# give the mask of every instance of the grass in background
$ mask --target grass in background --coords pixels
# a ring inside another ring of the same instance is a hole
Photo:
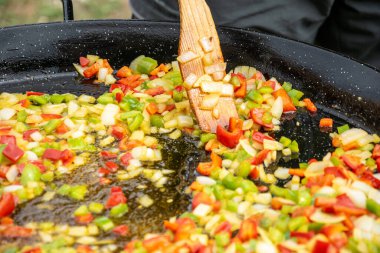
[[[60,0],[0,0],[0,27],[24,24],[49,22],[62,21],[63,17],[62,10],[62,5]],[[130,18],[131,14],[128,2],[128,0],[73,0],[74,12],[74,17],[76,20],[91,19],[126,19]]]

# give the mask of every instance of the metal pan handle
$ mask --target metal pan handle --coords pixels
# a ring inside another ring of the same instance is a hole
[[[62,1],[63,9],[64,22],[66,22],[74,20],[74,14],[73,9],[72,0],[60,0]]]

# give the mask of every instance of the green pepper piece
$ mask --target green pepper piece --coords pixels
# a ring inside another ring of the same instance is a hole
[[[220,233],[219,233],[215,235],[215,239],[216,245],[220,247],[224,247],[229,244],[230,240],[230,235],[226,232],[222,232]]]
[[[75,185],[77,186],[72,186],[69,193],[69,197],[70,197],[75,200],[83,200],[85,196],[87,193],[87,186],[85,185]]]
[[[40,169],[36,166],[32,164],[26,164],[21,176],[21,181],[22,185],[27,186],[28,183],[31,182],[39,182],[41,178],[41,174]]]
[[[285,90],[287,92],[289,92],[292,88],[292,84],[288,82],[284,82],[282,86]]]
[[[290,144],[291,146],[291,141],[292,143],[291,139],[288,138],[284,136],[282,136],[279,141],[282,145],[283,144],[284,147],[289,147]]]
[[[22,133],[28,130],[29,128],[27,124],[21,122],[17,122],[15,126],[14,127],[15,131],[19,133]]]
[[[132,132],[138,129],[141,125],[144,119],[144,116],[140,113],[136,115],[131,123],[128,123],[128,127],[131,132]]]
[[[299,163],[299,168],[302,169],[306,169],[308,167],[308,163]]]
[[[346,131],[350,129],[348,124],[344,124],[346,125],[343,125],[339,127],[337,127],[337,130],[339,134],[341,134]]]
[[[74,215],[76,216],[80,216],[85,215],[89,213],[88,207],[86,205],[82,205],[80,206],[74,211]]]
[[[108,231],[112,229],[113,227],[114,229],[114,223],[108,218],[103,216],[101,217],[100,217],[94,220],[94,223],[100,228],[104,231]]]
[[[162,79],[164,79],[172,81],[175,86],[181,85],[183,82],[182,76],[180,72],[181,71],[171,71],[169,72],[162,77]]]
[[[258,92],[262,94],[271,94],[273,92],[273,88],[269,86],[262,86],[259,90],[258,88]]]
[[[231,84],[235,87],[240,87],[241,83],[240,85],[240,81],[238,77],[237,76],[233,76],[230,81]]]
[[[120,119],[123,121],[132,122],[135,117],[140,114],[142,114],[138,111],[130,111],[123,113],[120,115]]]
[[[144,104],[139,102],[140,101],[136,98],[130,95],[126,95],[119,104],[120,108],[125,111],[135,110],[142,111],[144,107]]]
[[[251,192],[256,193],[258,192],[258,189],[256,185],[251,180],[245,179],[241,182],[241,187],[245,193]]]
[[[52,182],[54,179],[54,173],[51,171],[47,172],[45,172],[45,173],[41,175],[41,180],[45,182]]]
[[[288,94],[291,98],[293,98],[297,100],[300,100],[304,95],[304,93],[298,90],[294,89],[293,89],[289,91]]]
[[[229,211],[236,213],[238,209],[238,203],[234,202],[236,201],[231,200],[227,200],[226,203],[226,209]]]
[[[183,100],[183,92],[178,92],[177,90],[173,90],[173,98],[175,102],[179,102]]]
[[[371,199],[368,198],[366,202],[366,206],[367,210],[380,217],[380,204],[378,204],[375,200]]]
[[[242,180],[242,178],[236,177],[234,176],[230,173],[223,178],[222,182],[225,187],[229,189],[234,190],[238,188],[239,187]]]
[[[64,101],[67,103],[77,98],[76,97],[76,96],[72,94],[68,93],[67,93],[65,94],[64,95]]]
[[[299,190],[298,193],[298,205],[303,206],[308,206],[312,204],[312,197],[308,190]]]
[[[106,95],[102,95],[98,97],[97,100],[98,103],[106,105],[107,104],[114,103],[114,98],[111,96]]]
[[[270,112],[265,112],[263,115],[262,120],[265,124],[269,124],[272,123],[273,116],[272,116]]]
[[[269,230],[269,236],[272,242],[275,242],[273,243],[277,244],[281,242],[285,239],[285,236],[283,232],[279,230],[274,227],[270,227]]]
[[[211,140],[216,138],[216,135],[212,133],[203,133],[202,135],[201,133],[200,140],[203,144],[204,144]]]
[[[65,99],[65,95],[59,94],[53,94],[52,96],[51,94],[50,101],[50,102],[54,104],[58,104],[62,103]]]
[[[41,157],[44,153],[46,149],[45,147],[38,146],[31,149],[31,151],[35,153],[38,157]]]
[[[49,134],[53,132],[61,123],[61,120],[57,119],[51,119],[53,120],[49,120],[48,123],[43,126],[44,129],[47,134]]]
[[[65,184],[61,186],[57,191],[58,194],[61,195],[65,196],[69,194],[71,190],[71,186],[67,184]]]
[[[338,166],[341,165],[340,159],[336,157],[331,157],[330,160],[333,164],[334,166]]]
[[[260,108],[261,106],[261,105],[252,101],[247,101],[246,105],[249,110],[250,108],[250,110],[254,108]]]
[[[163,117],[159,115],[151,115],[150,118],[150,124],[155,127],[161,128],[165,126],[164,125]]]
[[[290,219],[288,215],[282,214],[277,218],[275,225],[276,228],[284,232],[286,232],[288,225],[288,223]]]
[[[155,69],[158,65],[157,61],[149,57],[145,57],[138,61],[136,68],[137,72],[144,74],[148,74]]]
[[[324,225],[323,223],[310,223],[308,227],[308,230],[311,231],[315,231],[317,232],[321,230]]]
[[[26,120],[28,115],[26,111],[24,110],[22,110],[18,112],[17,115],[17,121],[20,122],[25,122]]]
[[[250,100],[257,103],[258,104],[262,104],[264,100],[263,96],[261,95],[259,91],[252,89],[247,95],[246,97]]]
[[[2,154],[4,153],[2,153],[5,148],[6,148],[7,144],[0,144],[0,164],[6,161],[7,161],[7,158]]]
[[[213,186],[213,194],[217,200],[223,200],[224,198],[224,187],[218,184],[217,184]]]
[[[246,159],[245,161],[241,162],[238,167],[236,171],[236,175],[241,177],[245,178],[250,174],[251,170],[251,166],[250,161],[249,163]]]
[[[110,216],[112,217],[119,218],[125,215],[128,211],[128,205],[124,203],[120,203],[122,204],[119,204],[113,207],[112,208],[110,211]]]
[[[293,154],[294,153],[299,153],[299,146],[297,141],[293,140],[290,145],[289,147]]]
[[[376,165],[376,161],[372,158],[368,158],[366,161],[366,165],[369,167],[375,166]]]
[[[299,217],[291,218],[288,224],[288,227],[290,231],[295,231],[301,227],[302,226],[306,224],[308,224],[308,219],[305,217],[301,216]]]
[[[28,97],[29,101],[36,105],[44,105],[48,103],[48,99],[47,101],[46,97],[42,96],[33,95]]]
[[[5,248],[4,249],[3,253],[15,253],[19,252],[19,249],[15,246],[11,246],[9,247],[5,245],[7,247]]]
[[[102,203],[92,202],[89,205],[89,211],[93,213],[98,214],[102,213],[104,209],[104,205]]]
[[[235,160],[237,156],[237,152],[227,152],[229,153],[224,153],[223,156],[225,159],[231,160]],[[216,139],[216,136],[215,137]]]

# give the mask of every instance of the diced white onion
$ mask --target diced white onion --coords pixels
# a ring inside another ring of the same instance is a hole
[[[37,132],[33,132],[30,136],[30,138],[34,141],[38,142],[42,140],[43,140],[44,137],[42,135],[39,131],[35,131]]]
[[[352,128],[344,132],[340,135],[341,141],[343,145],[346,145],[352,142],[359,140],[369,134],[365,131],[361,129],[356,128]]]
[[[13,182],[15,181],[19,173],[19,171],[16,165],[12,165],[7,172],[6,175],[7,180],[12,183]]]
[[[218,108],[216,107],[212,110],[212,114],[215,119],[219,119],[220,117],[220,112]]]
[[[203,176],[198,176],[196,179],[196,181],[202,185],[212,185],[216,184],[216,181],[209,177]]]
[[[344,216],[332,215],[325,213],[320,210],[316,210],[310,217],[310,221],[311,220],[318,223],[326,224],[330,224],[337,223],[341,222],[345,220],[345,218]]]
[[[281,150],[283,149],[283,145],[280,143],[276,141],[272,140],[264,139],[263,142],[264,149],[271,150]]]
[[[193,210],[193,214],[200,217],[204,217],[208,215],[212,210],[212,207],[209,205],[207,205],[202,203],[200,204]]]
[[[107,104],[103,111],[101,115],[101,120],[102,124],[107,125],[105,126],[115,125],[116,121],[116,116],[119,112],[120,110],[119,106],[118,106],[114,104]]]
[[[98,72],[98,81],[103,82],[104,82],[108,73],[108,68],[100,68]]]
[[[327,167],[326,163],[322,161],[316,161],[318,162],[314,162],[308,165],[307,169],[305,171],[305,176],[308,177],[316,176],[320,175],[324,173],[324,168]]]
[[[25,151],[25,154],[27,158],[29,161],[33,161],[38,160],[38,157],[34,152],[30,151]]]
[[[290,177],[289,170],[288,168],[284,168],[280,167],[274,172],[274,176],[279,179],[286,179]]]
[[[0,110],[0,120],[9,120],[16,114],[16,110],[11,108],[4,108]]]
[[[233,87],[231,84],[224,84],[220,82],[209,82],[205,81],[201,83],[201,89],[203,92],[210,93],[214,93],[219,94],[222,96],[233,96],[234,92]]]
[[[68,104],[68,115],[72,115],[81,107],[76,103],[78,102],[72,101],[71,100]]]
[[[147,195],[143,195],[143,196],[139,198],[139,202],[143,207],[147,207],[151,206],[154,202],[153,199],[152,199]]]
[[[215,81],[219,81],[223,80],[224,76],[225,76],[225,72],[221,71],[219,72],[215,72],[212,74],[214,82]]]
[[[109,85],[113,84],[117,81],[112,74],[107,74],[106,78],[105,79],[105,85]]]
[[[283,112],[283,101],[281,97],[279,96],[274,102],[271,109],[271,113],[276,119],[280,119]]]
[[[205,70],[206,74],[212,74],[216,72],[224,72],[226,69],[226,65],[228,65],[224,62],[220,62],[222,63],[216,63],[212,65],[208,66],[205,66]]]
[[[211,94],[204,96],[202,99],[200,108],[204,110],[211,110],[217,105],[219,101],[219,97],[221,97],[217,94]]]
[[[204,52],[207,53],[212,51],[213,50],[212,37],[204,37],[199,40],[199,41]]]
[[[347,195],[357,207],[362,208],[366,208],[366,196],[362,191],[358,190],[351,189],[347,189],[346,193]]]
[[[242,139],[238,141],[240,142],[239,143],[242,147],[249,155],[253,157],[256,156],[257,152],[250,144],[248,140],[249,139]]]
[[[197,75],[193,74],[195,73],[190,73],[186,78],[183,84],[186,89],[191,89],[197,80]]]
[[[181,55],[177,57],[178,62],[182,63],[186,63],[191,61],[199,57],[199,55],[198,55],[192,51],[188,51],[181,54]]]
[[[177,124],[179,128],[192,127],[194,123],[193,120],[194,119],[190,116],[183,115],[179,115],[178,117],[177,115]]]

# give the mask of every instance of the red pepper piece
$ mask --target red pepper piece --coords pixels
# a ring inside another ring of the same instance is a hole
[[[255,108],[250,111],[250,115],[252,119],[255,123],[270,129],[273,128],[273,124],[272,123],[268,124],[264,123],[262,119],[265,112],[265,110],[261,108]]]
[[[222,222],[217,228],[216,228],[214,233],[216,234],[221,233],[228,233],[230,236],[232,232],[232,225],[227,221]]]
[[[338,167],[327,167],[324,169],[324,173],[327,174],[331,174],[335,176],[336,177],[338,177],[346,179],[348,178],[347,172],[344,168]]]
[[[333,126],[333,120],[330,118],[323,118],[320,120],[319,127],[322,128],[332,128]]]
[[[118,165],[114,162],[110,161],[106,161],[108,162],[105,162],[106,167],[112,172],[115,173],[118,169]]]
[[[239,142],[241,135],[242,137],[242,132],[240,129],[236,129],[232,132],[227,131],[225,128],[218,124],[216,133],[218,141],[222,143],[225,146],[230,148],[234,148]]]
[[[89,59],[88,59],[85,57],[80,57],[79,60],[80,64],[82,67],[86,67],[89,63],[90,62]]]
[[[380,144],[376,144],[373,150],[372,154],[372,158],[376,160],[376,159],[380,158]]]
[[[169,112],[175,109],[175,104],[170,104],[166,106],[165,111],[169,111]]]
[[[271,80],[267,80],[269,81],[265,81],[262,85],[264,86],[268,86],[272,88],[274,90],[275,90],[276,84],[276,82]]]
[[[364,181],[373,186],[374,188],[379,189],[380,189],[380,180],[374,176],[372,172],[370,171],[365,171],[361,177],[360,180]],[[378,158],[377,160],[378,164],[380,162],[380,158]]]
[[[130,162],[131,159],[133,158],[131,153],[125,153],[124,155],[120,157],[120,160],[123,165],[128,166]]]
[[[123,94],[121,92],[117,92],[119,93],[116,93],[115,98],[118,103],[120,103],[121,102],[123,98]]]
[[[89,67],[85,70],[84,70],[83,74],[85,78],[91,78],[95,76],[98,72],[100,68],[100,67],[99,63],[95,63]]]
[[[123,139],[125,137],[126,131],[122,126],[118,125],[114,125],[113,127],[112,125],[112,133],[111,131],[112,136],[119,140]]]
[[[2,196],[0,200],[0,218],[10,215],[14,210],[16,206],[15,199],[14,201],[14,197],[11,193],[5,192]]]
[[[158,112],[158,108],[156,103],[152,102],[148,104],[146,108],[147,112],[151,115],[156,114]]]
[[[112,230],[113,232],[114,233],[121,236],[127,236],[129,231],[129,229],[127,225],[120,225],[116,227]]]
[[[123,190],[119,187],[112,187],[111,189],[111,193],[109,198],[107,201],[106,205],[105,205],[107,209],[111,208],[119,204],[126,203],[127,201],[127,199],[122,191]]]
[[[71,163],[74,159],[74,154],[71,150],[65,149],[65,150],[61,152],[61,154],[60,161],[61,159],[64,165]]]
[[[39,168],[41,173],[44,173],[46,171],[46,167],[43,165],[42,161],[38,160],[33,160],[35,161],[30,161],[31,164],[35,165]]]
[[[102,167],[98,169],[98,173],[99,177],[103,177],[111,173],[110,172],[110,171],[105,168],[102,168]]]
[[[41,117],[45,120],[58,119],[62,118],[62,116],[57,114],[41,114]]]
[[[258,234],[257,227],[257,222],[255,219],[251,218],[244,220],[241,224],[237,237],[243,242],[248,241],[248,240],[257,238]]]
[[[203,192],[198,192],[194,197],[192,201],[192,207],[193,211],[200,203],[212,206],[213,202],[213,201],[207,194]]]
[[[64,134],[68,132],[69,130],[69,129],[62,121],[62,124],[57,127],[55,131],[57,134]]]
[[[277,246],[277,247],[280,253],[292,253],[293,251],[284,246],[280,244]]]
[[[62,160],[61,159],[62,152],[60,150],[52,149],[46,149],[42,157],[42,158],[47,159],[54,161]]]
[[[298,243],[304,244],[308,242],[310,239],[314,237],[315,233],[311,231],[312,232],[303,232],[295,231],[291,231],[290,236],[296,238]]]
[[[342,157],[343,162],[356,174],[359,175],[363,174],[366,169],[364,165],[361,163],[360,158],[356,156],[344,154]]]
[[[92,214],[90,213],[82,215],[78,216],[75,216],[75,222],[79,224],[88,224],[93,221],[94,218]]]
[[[200,162],[197,167],[196,169],[198,173],[204,176],[210,176],[211,173],[213,168],[212,167],[212,163],[210,162]]]
[[[273,138],[260,132],[256,132],[252,134],[252,139],[257,142],[261,144],[263,144],[264,139],[270,140],[274,140]]]
[[[128,67],[126,66],[124,66],[118,70],[116,74],[117,77],[121,78],[125,78],[132,75],[132,70]]]
[[[252,159],[252,160],[251,164],[253,165],[257,165],[261,164],[265,160],[267,156],[270,151],[271,150],[265,150],[265,149],[261,151],[253,158]]]
[[[232,73],[231,75],[232,77],[236,76],[239,79],[240,85],[235,91],[235,97],[240,98],[244,98],[246,96],[247,90],[247,81],[245,77],[240,73],[236,74]]]
[[[291,99],[285,90],[286,89],[280,88],[272,93],[272,95],[276,98],[281,97],[283,101],[283,111],[285,112],[289,112],[296,111],[296,108],[293,103]]]
[[[5,229],[0,232],[0,236],[7,238],[24,238],[32,236],[33,232],[33,230],[29,228],[25,228],[25,227],[10,225],[12,226],[9,226]],[[34,252],[38,252],[36,251],[31,251]],[[25,252],[27,251],[22,251]]]
[[[151,96],[155,96],[165,93],[165,91],[163,87],[161,86],[157,86],[159,87],[152,88],[145,90],[145,92],[144,93],[149,95]]]
[[[32,141],[31,136],[33,133],[38,132],[38,129],[32,129],[25,131],[23,134],[23,139],[28,141]]]
[[[30,106],[29,105],[32,103],[27,99],[23,99],[25,100],[22,100],[18,103],[20,103],[22,107],[26,108]]]
[[[24,151],[19,148],[16,144],[8,144],[5,148],[2,153],[3,153],[4,157],[5,156],[11,161],[15,163],[16,162],[24,155]]]
[[[45,94],[46,93],[39,92],[27,91],[26,94],[28,96],[33,96],[31,95],[36,96],[40,96]]]
[[[16,140],[15,136],[11,135],[3,135],[1,136],[0,137],[0,143],[3,144],[7,144],[16,145]]]
[[[103,159],[110,159],[117,158],[117,154],[106,151],[101,151],[100,155],[101,155]]]
[[[330,243],[318,240],[317,240],[313,249],[312,253],[330,253],[329,249],[330,247]]]
[[[304,98],[306,99],[303,99],[304,104],[305,102],[306,108],[307,110],[313,113],[317,112],[317,108],[314,104],[309,98]]]
[[[160,251],[161,250],[167,249],[167,248],[170,244],[170,239],[168,235],[160,235],[143,241],[143,246],[147,251],[148,252]]]

